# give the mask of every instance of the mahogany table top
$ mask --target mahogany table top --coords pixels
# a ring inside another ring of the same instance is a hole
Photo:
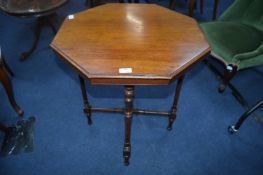
[[[204,56],[210,52],[210,48],[196,21],[193,19],[160,6],[151,4],[107,4],[94,8],[69,16],[64,22],[62,26],[52,42],[51,46],[61,57],[72,65],[81,75],[90,80],[91,84],[112,84],[135,85],[160,85],[169,84],[172,80],[176,78]]]

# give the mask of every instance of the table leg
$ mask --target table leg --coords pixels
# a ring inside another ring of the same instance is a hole
[[[18,115],[22,116],[24,112],[23,111],[17,104],[15,100],[13,91],[12,84],[8,76],[8,74],[5,67],[4,67],[3,63],[0,63],[0,80],[3,85],[4,88],[7,94],[9,101],[14,109]]]
[[[24,61],[25,60],[32,54],[37,47],[39,40],[42,28],[42,27],[47,26],[51,27],[51,28],[55,34],[57,32],[57,28],[55,22],[54,23],[54,18],[56,18],[56,13],[54,13],[47,16],[43,16],[38,18],[37,21],[36,25],[34,29],[34,38],[33,43],[31,47],[28,51],[23,52],[20,56],[20,61]]]
[[[184,75],[182,75],[177,81],[176,91],[175,93],[174,100],[171,110],[169,117],[169,123],[167,129],[167,130],[171,131],[169,130],[172,130],[172,126],[174,121],[175,121],[176,117],[177,106],[180,94],[181,88],[183,83],[184,77]]]
[[[79,75],[80,84],[82,93],[83,101],[84,105],[83,110],[86,115],[88,122],[89,126],[90,125],[92,124],[91,113],[92,115],[91,111],[91,107],[88,100],[86,89],[85,80],[80,76]]]
[[[129,161],[131,153],[131,145],[130,141],[131,129],[132,124],[133,106],[134,88],[134,86],[125,86],[125,121],[125,139],[123,152],[124,162],[125,165],[129,165]]]
[[[6,70],[10,76],[14,77],[14,74],[11,69],[6,62],[5,59],[4,55],[2,55],[2,60],[3,68],[6,69]]]

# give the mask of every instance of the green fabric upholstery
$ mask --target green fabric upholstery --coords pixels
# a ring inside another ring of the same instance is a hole
[[[237,65],[239,70],[240,69],[251,67],[263,64],[263,0],[236,0],[227,10],[220,18],[219,21],[204,23],[200,24],[200,26],[206,36],[208,41],[212,48],[212,55],[221,60],[227,65],[230,64]]]

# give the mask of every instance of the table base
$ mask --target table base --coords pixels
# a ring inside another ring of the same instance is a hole
[[[124,96],[125,108],[97,108],[91,107],[88,100],[85,82],[84,77],[83,79],[80,75],[79,77],[82,94],[84,106],[83,110],[86,115],[88,120],[88,124],[91,126],[92,122],[91,115],[92,117],[92,112],[113,112],[124,113],[125,136],[124,143],[123,153],[124,163],[125,165],[129,165],[129,161],[131,154],[131,144],[130,142],[131,130],[133,114],[143,114],[158,115],[166,117],[168,117],[168,123],[167,130],[170,131],[172,130],[173,122],[175,121],[176,117],[177,106],[179,98],[181,88],[183,83],[184,78],[184,74],[178,78],[175,93],[173,104],[170,111],[169,112],[155,111],[149,110],[135,109],[133,108],[134,90],[134,86],[132,85],[125,85],[124,88],[125,86]]]
[[[37,47],[41,32],[42,28],[45,26],[47,26],[51,28],[55,35],[57,33],[57,29],[58,29],[56,22],[57,15],[54,11],[54,13],[45,16],[41,16],[37,18],[36,26],[34,28],[34,38],[32,46],[26,51],[22,53],[21,53],[20,57],[20,61],[24,61],[25,60],[33,53],[36,48]]]

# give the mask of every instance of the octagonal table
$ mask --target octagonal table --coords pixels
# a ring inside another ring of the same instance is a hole
[[[62,59],[66,61],[77,71],[79,75],[84,104],[84,112],[87,116],[89,125],[92,123],[91,116],[92,112],[98,111],[103,112],[120,112],[124,113],[125,123],[125,137],[123,153],[124,163],[128,166],[131,150],[130,138],[132,119],[133,114],[148,114],[164,116],[168,117],[168,130],[172,130],[172,125],[176,117],[176,109],[181,87],[183,82],[185,72],[203,57],[210,52],[210,48],[207,42],[194,19],[156,5],[144,4],[107,4],[69,16],[64,22],[60,30],[55,37],[51,45],[54,50]],[[173,104],[170,111],[166,112],[137,109],[133,109],[134,86],[141,85],[167,85],[178,77],[178,80]],[[95,108],[90,105],[88,101],[85,84],[85,79],[89,80],[91,84],[110,85],[124,85],[125,89],[124,96],[125,108]]]

